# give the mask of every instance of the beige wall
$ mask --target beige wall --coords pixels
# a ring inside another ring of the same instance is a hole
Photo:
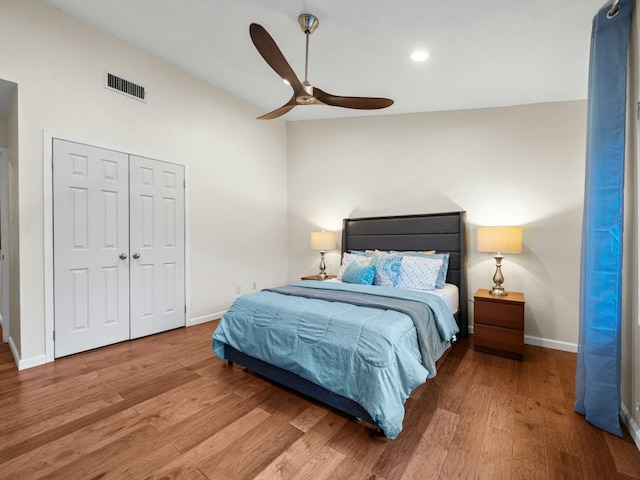
[[[471,298],[476,289],[489,287],[495,269],[492,255],[475,251],[477,225],[515,224],[524,226],[524,249],[521,255],[506,255],[503,265],[506,289],[524,292],[526,296],[526,341],[574,350],[578,335],[579,262],[584,178],[586,101],[575,101],[503,108],[288,123],[289,279],[316,272],[318,256],[308,248],[308,233],[315,228],[340,229],[343,217],[466,210],[468,223],[469,293]],[[340,260],[336,250],[327,254],[328,271],[335,273]]]
[[[286,127],[284,122],[256,122],[255,117],[262,113],[255,108],[76,20],[35,0],[4,0],[0,20],[0,77],[18,84],[19,96],[17,107],[19,153],[15,144],[12,165],[12,197],[15,203],[17,232],[12,245],[12,297],[18,295],[12,306],[12,336],[22,360],[41,358],[45,352],[44,325],[43,130],[59,136],[187,165],[190,173],[191,237],[191,317],[207,318],[226,309],[235,297],[235,284],[247,291],[256,281],[259,287],[281,283],[286,279]],[[149,95],[147,104],[105,89],[102,84],[105,68],[145,85]]]

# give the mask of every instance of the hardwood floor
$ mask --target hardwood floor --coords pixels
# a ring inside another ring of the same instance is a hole
[[[435,378],[415,391],[408,401],[403,433],[395,440],[382,439],[370,428],[217,359],[211,352],[210,341],[215,321],[64,358],[43,366],[18,372],[6,345],[0,345],[0,479],[178,479],[193,480],[216,479],[445,479],[640,479],[640,453],[627,433],[622,439],[597,430],[572,411],[576,355],[527,345],[523,362],[472,351],[470,339],[460,342],[451,353]]]

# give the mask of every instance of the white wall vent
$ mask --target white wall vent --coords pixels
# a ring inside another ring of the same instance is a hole
[[[109,72],[105,72],[105,88],[113,90],[144,102],[146,102],[146,97],[147,95],[145,87],[142,86]]]

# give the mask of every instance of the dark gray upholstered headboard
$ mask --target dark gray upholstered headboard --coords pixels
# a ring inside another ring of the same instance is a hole
[[[467,296],[467,275],[465,233],[465,212],[450,212],[429,214],[343,219],[342,251],[374,249],[383,250],[435,250],[439,253],[450,253],[447,282],[458,286],[460,295],[459,302],[460,310],[456,316],[461,335],[465,337],[468,335]]]

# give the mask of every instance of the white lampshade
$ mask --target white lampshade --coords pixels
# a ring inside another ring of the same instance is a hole
[[[327,232],[323,231],[321,232],[311,232],[310,237],[310,248],[313,250],[318,250],[322,251],[336,249],[336,236],[335,232]]]
[[[481,252],[518,253],[522,253],[522,227],[516,226],[489,226],[487,227],[479,227],[477,231],[477,250]]]

